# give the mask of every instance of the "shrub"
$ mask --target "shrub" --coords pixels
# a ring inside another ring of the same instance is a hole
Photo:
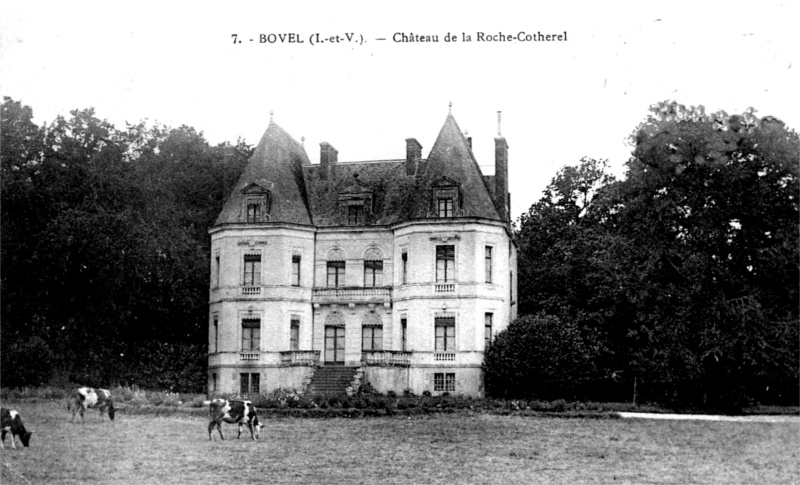
[[[529,398],[533,397],[549,399],[567,397],[572,399],[579,394],[584,384],[592,378],[594,372],[593,353],[584,342],[576,325],[553,316],[541,314],[535,316],[527,315],[512,322],[507,329],[499,333],[491,347],[486,352],[483,366],[487,396],[511,398]]]

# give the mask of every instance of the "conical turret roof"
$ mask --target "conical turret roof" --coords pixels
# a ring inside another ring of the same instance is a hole
[[[225,203],[215,225],[245,222],[246,214],[245,202],[249,194],[268,193],[269,199],[266,221],[312,225],[312,219],[309,210],[302,165],[310,163],[303,146],[294,139],[274,122],[271,121],[235,187]]]
[[[417,195],[410,200],[410,208],[407,212],[412,218],[423,218],[429,216],[433,208],[434,188],[444,186],[458,186],[458,206],[455,212],[455,217],[476,217],[497,220],[502,220],[496,209],[485,180],[466,138],[452,115],[449,113],[428,156],[425,170],[417,172]]]

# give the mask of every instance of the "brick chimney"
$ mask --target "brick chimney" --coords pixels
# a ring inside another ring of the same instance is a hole
[[[508,221],[509,215],[509,211],[508,202],[509,198],[508,189],[508,145],[504,137],[500,136],[495,139],[495,189],[494,202],[499,214],[504,221]]]
[[[327,142],[322,142],[320,145],[320,178],[324,180],[330,178],[332,179],[333,166],[338,162],[338,151],[331,145]]]
[[[406,169],[406,176],[414,176],[421,159],[422,146],[415,138],[408,138],[406,141],[406,161],[405,165]]]

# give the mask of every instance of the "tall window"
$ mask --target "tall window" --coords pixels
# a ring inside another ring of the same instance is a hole
[[[214,352],[219,352],[218,339],[219,341],[219,330],[218,325],[219,317],[215,314],[213,318],[214,336]]]
[[[438,217],[447,218],[453,217],[453,199],[449,197],[444,198],[437,198],[437,211]]]
[[[327,261],[327,287],[339,287],[345,285],[345,261]]]
[[[383,261],[364,261],[364,287],[375,287],[382,286],[383,268]]]
[[[402,316],[401,321],[401,350],[403,351],[407,351],[407,318]]]
[[[450,282],[455,281],[455,251],[454,246],[436,246],[436,282]]]
[[[435,317],[435,352],[455,352],[455,317]]]
[[[290,350],[295,351],[299,351],[299,339],[300,321],[299,317],[293,316],[290,322]]]
[[[364,326],[362,329],[362,351],[373,351],[382,350],[382,327],[378,326]]]
[[[364,223],[364,209],[363,205],[349,205],[348,208],[348,225],[359,225]]]
[[[301,256],[299,255],[292,255],[292,286],[300,286],[300,278]]]
[[[244,254],[244,271],[243,286],[257,286],[261,284],[261,254]]]
[[[485,283],[492,283],[492,246],[485,246]]]
[[[262,222],[261,213],[262,205],[260,201],[248,201],[246,207],[246,222],[250,223],[257,222]]]
[[[258,394],[260,391],[260,374],[256,373],[240,373],[240,395],[254,394]]]
[[[434,373],[434,392],[455,392],[455,373]]]
[[[260,319],[242,319],[242,352],[256,352],[260,350]]]
[[[214,391],[216,391],[217,387],[217,375],[216,373],[212,373],[212,386],[211,390]]]
[[[488,349],[492,341],[493,313],[485,313],[485,349]]]
[[[214,270],[213,281],[213,285],[214,289],[219,287],[220,273],[220,255],[216,253],[215,257]]]
[[[402,264],[401,274],[402,276],[402,284],[407,284],[408,280],[408,255],[407,251],[404,251],[401,256]]]

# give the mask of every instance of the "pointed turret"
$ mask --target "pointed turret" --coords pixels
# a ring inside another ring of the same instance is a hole
[[[307,225],[312,225],[302,166],[310,163],[303,146],[270,119],[270,123],[236,185],[226,201],[215,225],[231,223],[283,222]]]
[[[471,149],[469,141],[458,126],[452,114],[448,115],[430,152],[425,173],[417,172],[417,193],[411,202],[413,208],[410,212],[415,218],[446,217],[476,217],[497,220],[503,220],[498,212],[480,169]]]

